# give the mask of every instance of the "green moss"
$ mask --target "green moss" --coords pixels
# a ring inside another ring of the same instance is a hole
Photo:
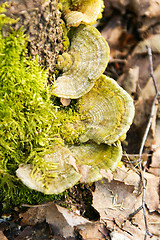
[[[54,195],[50,197],[40,193],[36,193],[28,189],[16,178],[15,172],[20,163],[32,163],[34,167],[34,171],[42,171],[45,180],[47,178],[45,169],[48,168],[48,163],[43,161],[43,156],[49,152],[54,142],[59,142],[59,138],[66,141],[68,143],[73,143],[77,141],[80,132],[83,131],[83,127],[77,124],[80,118],[79,114],[74,109],[66,108],[65,110],[56,104],[56,99],[51,99],[50,90],[47,83],[48,75],[47,71],[42,69],[38,63],[38,58],[34,62],[31,58],[27,58],[27,45],[28,41],[25,36],[22,29],[18,31],[13,31],[6,36],[3,36],[2,31],[4,24],[12,22],[11,20],[0,15],[0,183],[1,201],[11,202],[16,204],[21,203],[38,203],[47,199],[55,199]],[[72,131],[75,125],[76,130]],[[58,168],[52,165],[51,168]],[[2,12],[5,9],[1,8]]]
[[[7,9],[8,5],[9,4],[5,3],[1,5],[0,6],[0,29],[2,29],[2,27],[6,24],[12,24],[16,22],[17,21],[8,17],[4,14],[6,11],[6,7]]]

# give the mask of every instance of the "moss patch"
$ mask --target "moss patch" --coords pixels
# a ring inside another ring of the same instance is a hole
[[[49,166],[43,162],[43,157],[45,154],[50,152],[53,142],[59,142],[60,138],[63,145],[63,140],[69,143],[73,143],[77,141],[79,132],[84,130],[78,125],[74,134],[71,124],[78,122],[80,117],[74,108],[72,107],[65,110],[58,105],[56,99],[51,99],[50,88],[47,84],[48,72],[40,67],[38,63],[38,59],[34,60],[28,57],[28,49],[27,51],[28,40],[24,34],[23,30],[13,31],[6,36],[2,35],[2,29],[3,25],[12,21],[8,18],[0,15],[0,100],[0,183],[1,201],[5,201],[15,203],[37,203],[41,200],[58,198],[55,196],[48,197],[43,194],[35,192],[26,188],[15,176],[15,172],[20,163],[32,163],[34,167],[42,167],[42,171]]]

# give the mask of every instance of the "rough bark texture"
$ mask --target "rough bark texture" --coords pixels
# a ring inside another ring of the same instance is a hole
[[[45,1],[39,0],[11,0],[13,1],[6,1],[9,2],[9,8],[6,14],[13,18],[19,18],[19,20],[13,27],[14,29],[18,29],[23,26],[25,32],[27,36],[29,36],[30,41],[28,47],[29,53],[34,59],[38,54],[39,58],[39,63],[47,68],[49,68],[50,74],[54,73],[57,56],[63,52],[62,36],[62,32],[61,23],[62,25],[61,14],[57,7],[57,0],[49,0]]]

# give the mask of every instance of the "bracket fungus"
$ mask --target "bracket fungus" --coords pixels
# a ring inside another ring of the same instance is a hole
[[[80,174],[82,175],[80,181],[84,183],[91,183],[99,180],[103,178],[108,170],[114,171],[118,164],[121,160],[122,154],[122,150],[121,143],[118,141],[115,145],[111,145],[111,146],[105,144],[101,144],[99,145],[95,143],[93,143],[83,144],[79,146],[75,146],[75,145],[69,147],[70,150],[73,156],[76,160],[76,163],[78,167]]]
[[[125,90],[120,87],[116,81],[104,75],[102,75],[96,82],[94,86],[89,93],[85,94],[82,98],[78,100],[78,106],[80,113],[88,116],[84,123],[86,126],[87,131],[80,138],[80,142],[85,142],[89,140],[89,139],[94,140],[97,144],[101,143],[112,144],[119,139],[124,140],[126,132],[128,131],[133,120],[134,114],[134,106],[133,101],[129,94]]]
[[[64,16],[69,27],[64,29],[69,32],[65,34],[66,39],[70,35],[70,47],[61,49],[63,40],[59,37],[63,37],[60,33],[60,14],[57,10],[58,0],[47,0],[41,8],[29,9],[29,17],[32,21],[27,20],[26,30],[31,22],[31,30],[33,26],[38,29],[44,30],[43,25],[43,21],[45,28],[45,38],[37,38],[40,32],[35,31],[34,40],[30,38],[30,45],[31,57],[36,56],[31,52],[38,46],[38,54],[42,59],[41,64],[46,61],[46,67],[51,66],[49,72],[43,70],[36,61],[32,61],[32,58],[25,58],[28,51],[23,34],[20,29],[18,35],[5,37],[0,33],[3,47],[0,52],[1,62],[0,75],[3,85],[2,92],[2,96],[6,96],[7,92],[12,93],[8,98],[2,97],[1,101],[2,109],[6,109],[10,113],[5,113],[1,120],[3,124],[2,135],[6,137],[4,146],[1,146],[2,158],[5,172],[12,172],[11,177],[16,174],[19,179],[27,186],[32,189],[48,194],[58,194],[73,186],[79,182],[88,183],[96,181],[103,178],[108,170],[113,171],[121,160],[122,154],[122,149],[120,141],[123,140],[133,120],[134,114],[134,108],[133,101],[129,94],[124,90],[112,79],[103,74],[108,63],[110,50],[108,44],[97,29],[90,25],[100,17],[103,6],[103,0],[60,0]],[[51,89],[49,85],[54,78],[51,73],[54,69],[56,60],[59,71],[55,70],[56,79]],[[20,23],[26,22],[23,16],[25,11],[20,11]],[[51,14],[49,18],[44,10],[49,11],[56,9],[56,14]],[[61,97],[60,101],[65,107],[62,108],[56,98],[51,95]],[[6,123],[9,114],[13,119],[14,126],[10,126],[10,118]],[[15,75],[10,67],[6,70],[3,64],[7,66],[14,66]],[[8,48],[8,42],[10,42],[10,50],[8,57],[5,55]],[[59,28],[57,38],[53,38],[51,33],[55,33]],[[55,53],[52,55],[52,39],[55,46]],[[78,99],[70,105],[70,99]],[[57,20],[57,25],[54,25],[54,15]],[[33,35],[33,31],[29,30],[28,35]],[[56,44],[59,42],[60,45],[57,51]],[[15,108],[11,108],[9,104],[14,105]],[[50,56],[54,55],[53,60]],[[16,64],[13,60],[17,59]],[[16,165],[13,167],[13,161]],[[12,53],[15,54],[13,59]],[[14,96],[13,101],[11,96]]]
[[[45,173],[42,172],[40,168],[38,171],[38,167],[35,171],[33,165],[29,164],[20,165],[16,172],[16,173],[18,177],[25,185],[34,190],[42,192],[46,194],[58,194],[75,185],[80,179],[81,175],[75,170],[74,163],[74,159],[71,154],[71,153],[67,147],[64,147],[60,145],[53,145],[53,152],[45,155],[44,158],[44,162],[45,162],[49,164],[54,164],[52,165],[56,167],[51,170],[51,168],[45,169]]]
[[[66,98],[76,99],[80,97],[89,91],[93,87],[95,82],[100,76],[104,71],[108,63],[110,50],[108,45],[104,38],[101,35],[97,29],[90,25],[86,26],[81,24],[72,34],[71,45],[69,51],[59,56],[57,65],[59,69],[63,72],[61,76],[59,76],[55,82],[54,88],[51,92],[56,96]]]
[[[65,2],[62,0],[62,10],[64,7],[64,17],[66,21],[66,25],[69,27],[73,26],[76,27],[83,23],[84,24],[93,24],[97,21],[96,20],[101,18],[102,17],[102,13],[104,6],[104,4],[102,0],[73,0],[71,5],[68,4],[68,7],[66,4],[66,0]]]
[[[34,170],[34,167],[30,164],[20,165],[16,172],[18,177],[25,185],[34,190],[42,192],[46,194],[56,194],[60,193],[73,186],[78,182],[89,183],[100,180],[105,176],[105,172],[109,169],[113,171],[121,160],[122,154],[122,150],[120,142],[117,142],[115,145],[109,146],[105,144],[101,144],[99,145],[94,143],[90,144],[85,144],[78,146],[73,145],[68,147],[67,146],[53,145],[53,152],[44,156],[44,162],[54,165],[52,170],[49,164],[48,169],[45,169],[45,174],[39,169]]]

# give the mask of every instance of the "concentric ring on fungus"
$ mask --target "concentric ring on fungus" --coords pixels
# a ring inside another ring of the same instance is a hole
[[[59,97],[75,99],[79,98],[86,93],[93,87],[95,82],[100,76],[104,71],[108,63],[110,50],[108,45],[104,38],[101,35],[97,29],[90,25],[86,26],[81,24],[78,28],[76,28],[72,35],[70,50],[59,57],[57,66],[63,71],[62,75],[58,77],[55,83],[54,88],[52,92],[55,96]]]
[[[102,75],[96,82],[94,86],[89,93],[85,94],[82,98],[78,100],[78,107],[81,114],[87,115],[88,120],[83,121],[87,130],[80,138],[80,142],[85,142],[90,139],[94,141],[99,144],[100,143],[112,144],[118,140],[118,139],[123,140],[125,139],[125,135],[129,128],[132,123],[134,115],[134,106],[133,101],[129,94],[122,88],[118,85],[116,81],[104,75]]]
[[[122,149],[120,141],[118,141],[115,145],[111,145],[111,146],[105,144],[101,144],[99,145],[95,143],[87,144],[83,144],[79,146],[75,146],[73,145],[69,147],[70,150],[73,156],[76,160],[76,163],[78,167],[79,171],[82,176],[80,180],[81,182],[85,183],[89,183],[97,181],[101,179],[105,176],[105,171],[109,170],[114,171],[118,164],[121,160],[122,154]]]

